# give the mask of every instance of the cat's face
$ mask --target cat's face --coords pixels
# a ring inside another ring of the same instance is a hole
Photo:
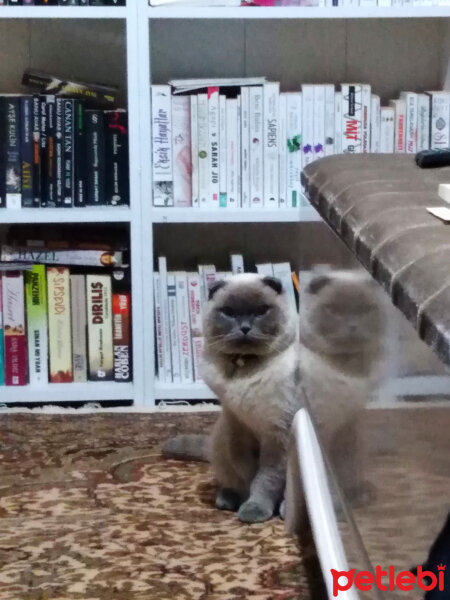
[[[289,311],[285,293],[279,281],[274,278],[263,278],[253,274],[237,275],[227,282],[217,282],[210,290],[210,298],[207,305],[204,322],[204,329],[205,339],[210,349],[227,354],[252,354],[261,355],[268,354],[278,349],[285,334]]]

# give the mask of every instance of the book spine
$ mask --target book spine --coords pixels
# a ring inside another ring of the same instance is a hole
[[[26,385],[27,381],[27,356],[25,322],[24,281],[22,272],[12,271],[3,273],[2,282],[3,317],[4,342],[5,382],[6,386],[19,386]]]
[[[198,135],[198,100],[197,95],[190,95],[190,115],[191,137],[191,149],[192,171],[191,186],[192,184],[192,207],[199,208],[199,170]]]
[[[86,173],[86,204],[93,206],[105,205],[105,150],[104,127],[104,113],[100,110],[85,110],[86,128],[86,142],[87,146],[86,155],[87,168]]]
[[[194,378],[195,382],[202,382],[201,370],[203,351],[203,346],[204,342],[203,337],[192,337],[193,354],[194,374]]]
[[[158,264],[160,279],[161,301],[162,334],[163,338],[164,366],[164,381],[168,383],[172,382],[172,363],[170,337],[169,313],[169,309],[167,287],[167,262],[165,257],[159,257]]]
[[[40,206],[43,207],[48,206],[48,171],[47,148],[47,124],[48,120],[47,115],[47,102],[45,96],[39,96],[39,130],[40,162],[40,188],[41,192],[40,197]]]
[[[33,199],[33,207],[40,207],[41,189],[41,159],[40,136],[40,98],[38,95],[34,95],[32,99],[32,144],[33,148],[32,177]]]
[[[234,254],[230,256],[231,260],[231,267],[233,275],[236,274],[244,273],[244,267],[243,256],[239,254]]]
[[[200,208],[210,208],[211,204],[209,201],[210,195],[210,191],[209,184],[210,180],[209,161],[209,133],[208,102],[208,98],[207,94],[198,94],[198,109],[197,113],[198,123],[198,145],[199,167],[199,200]]]
[[[286,208],[287,204],[287,95],[284,93],[280,93],[279,98],[279,164],[278,168],[279,174],[279,190],[278,194],[279,198],[279,208]]]
[[[335,117],[334,121],[335,127],[335,133],[334,137],[335,143],[335,154],[342,154],[342,92],[335,92]]]
[[[371,99],[370,126],[370,153],[380,153],[380,96],[372,94]]]
[[[152,107],[152,164],[153,186],[153,202],[154,206],[173,206],[173,171],[171,137],[172,128],[171,117],[171,95],[170,86],[166,85],[152,85],[151,91]]]
[[[90,381],[109,381],[114,379],[113,345],[112,334],[112,300],[111,279],[111,275],[95,275],[87,274],[86,279],[87,309],[88,333],[88,354],[89,370],[88,372]]]
[[[371,86],[365,83],[362,87],[362,149],[363,153],[370,153],[370,138],[371,108]]]
[[[73,382],[72,347],[69,269],[64,267],[47,267],[48,316],[49,352],[50,382],[55,383]]]
[[[418,94],[418,140],[417,151],[426,150],[430,149],[430,106],[429,97],[425,94]]]
[[[84,126],[84,108],[82,102],[76,99],[75,104],[75,122],[74,126],[75,130],[75,182],[74,205],[77,207],[82,207],[86,205],[86,149],[87,151],[86,144]]]
[[[226,105],[227,143],[227,208],[234,209],[239,208],[238,199],[238,165],[237,161],[238,157],[237,147],[239,138],[238,133],[238,112],[237,99],[230,99],[226,98]]]
[[[450,92],[430,92],[430,111],[431,115],[430,122],[430,145],[431,149],[449,148],[450,144],[449,116],[450,112]]]
[[[208,202],[209,208],[216,209],[219,207],[219,183],[220,179],[219,164],[219,87],[210,87],[208,90],[208,159],[209,181],[209,191]]]
[[[227,204],[227,132],[226,109],[226,97],[223,95],[219,95],[219,206],[222,208],[226,208]]]
[[[395,114],[394,108],[390,107],[381,107],[380,112],[380,153],[394,153],[394,152]]]
[[[178,319],[177,323],[179,343],[179,355],[181,371],[181,383],[193,383],[193,361],[191,339],[191,333],[188,296],[187,279],[186,273],[177,273],[175,276],[177,305],[177,315]]]
[[[131,298],[130,293],[122,292],[114,292],[112,300],[113,318],[113,334],[114,356],[114,380],[120,382],[128,382],[132,380],[131,345]]]
[[[0,209],[6,208],[6,136],[7,127],[6,118],[6,98],[0,96]]]
[[[335,86],[328,84],[324,86],[325,90],[325,133],[324,137],[325,141],[325,156],[327,156],[335,154],[335,122],[334,124],[335,116]]]
[[[209,295],[209,289],[211,285],[216,281],[216,270],[214,265],[199,265],[198,268],[201,279],[200,278],[201,286],[201,291],[202,303],[204,304],[208,301]]]
[[[237,134],[236,157],[236,162],[237,184],[237,198],[236,202],[238,207],[242,207],[242,185],[241,152],[241,97],[242,96],[238,95],[237,100]]]
[[[27,325],[28,348],[29,382],[31,385],[48,384],[48,342],[47,319],[47,291],[45,266],[41,265],[33,265],[32,271],[25,271],[25,287],[26,303]]]
[[[295,293],[292,278],[292,272],[291,267],[289,263],[275,263],[272,265],[273,271],[273,275],[281,281],[283,288],[288,296],[288,300],[292,310],[295,312],[297,311],[297,307]]]
[[[405,102],[399,99],[397,100],[391,100],[390,104],[394,109],[394,153],[405,153],[405,123],[406,111]]]
[[[71,313],[72,338],[73,376],[74,382],[87,382],[87,339],[86,286],[86,279],[83,274],[70,275]]]
[[[191,337],[201,337],[203,332],[202,315],[201,283],[200,275],[197,272],[187,273],[188,298],[190,321]]]
[[[244,85],[241,89],[241,126],[240,130],[241,140],[241,207],[247,209],[251,207],[250,193],[250,121],[250,88]]]
[[[325,155],[325,85],[314,85],[314,122],[313,126],[314,136],[314,143],[313,147],[314,155],[314,160],[321,158]]]
[[[45,200],[42,206],[49,207],[56,207],[56,121],[55,96],[46,96],[46,108],[47,112],[46,119],[46,158],[45,163],[47,192]]]
[[[9,209],[20,209],[22,204],[21,181],[21,170],[20,133],[20,97],[6,97],[6,121],[7,125],[6,138],[6,207]]]
[[[279,133],[279,83],[266,83],[264,86],[264,188],[264,207],[268,209],[273,208],[278,208],[279,202],[279,166],[278,159],[280,146]]]
[[[362,85],[358,84],[344,84],[341,86],[342,98],[342,152],[345,154],[351,154],[362,153],[363,143],[362,144],[363,128],[363,112]]]
[[[26,246],[15,246],[1,245],[0,260],[4,262],[21,262],[56,265],[66,265],[87,266],[102,267],[123,266],[123,251],[111,251],[102,249],[98,250],[74,250],[54,248],[34,248]]]
[[[180,347],[177,308],[176,288],[175,273],[167,272],[167,289],[169,316],[170,342],[172,361],[172,379],[173,383],[181,383]]]
[[[257,273],[261,276],[264,277],[269,276],[273,277],[274,276],[274,272],[272,263],[263,263],[259,264],[256,264]]]
[[[21,166],[21,180],[22,202],[22,207],[29,208],[34,207],[33,174],[32,176],[33,166],[33,137],[32,133],[33,123],[33,100],[31,96],[22,96],[20,99],[20,144]]]
[[[399,97],[404,100],[405,104],[405,153],[417,153],[417,139],[418,131],[417,133],[418,119],[418,94],[411,92],[403,92]]]
[[[75,133],[74,129],[75,113],[75,100],[71,99],[63,99],[62,105],[63,133],[62,139],[63,161],[62,167],[63,181],[63,191],[62,205],[65,207],[71,207],[74,202],[74,150],[75,142],[74,137]]]
[[[301,121],[302,113],[302,93],[291,93],[287,95],[287,206],[293,208],[300,206],[300,200],[301,182],[300,178],[301,172],[301,137],[302,125]]]
[[[314,161],[314,85],[306,85],[302,85],[302,164],[303,168]]]
[[[129,179],[128,156],[128,123],[127,112],[124,110],[104,111],[105,127],[105,200],[106,204],[112,206],[129,205]]]
[[[64,206],[64,156],[64,123],[63,100],[62,98],[57,96],[55,102],[55,126],[56,130],[55,137],[55,178],[56,200],[56,206],[60,207]]]
[[[5,372],[4,349],[4,337],[3,316],[3,311],[2,288],[2,273],[0,273],[0,386],[5,385]]]
[[[190,132],[191,128],[190,119],[190,100],[189,96],[172,96],[172,139],[173,161],[173,181],[174,205],[178,207],[187,207],[192,206],[192,191],[191,168],[192,163],[191,152],[191,145]]]
[[[165,383],[165,375],[164,352],[163,346],[164,342],[163,333],[162,310],[162,297],[160,275],[158,272],[154,272],[153,275],[154,310],[155,335],[156,349],[156,360],[158,377],[161,383]]]
[[[250,146],[250,200],[251,208],[262,208],[263,204],[264,193],[263,184],[264,180],[263,165],[263,101],[263,86],[251,86],[249,96],[250,107],[249,124]]]

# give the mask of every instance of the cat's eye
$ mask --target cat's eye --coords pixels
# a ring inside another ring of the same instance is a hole
[[[225,306],[220,309],[220,312],[224,315],[228,317],[234,317],[235,315],[234,311],[231,307]]]
[[[262,305],[258,307],[257,306],[255,313],[258,316],[262,316],[266,314],[269,310],[271,308],[267,305]]]

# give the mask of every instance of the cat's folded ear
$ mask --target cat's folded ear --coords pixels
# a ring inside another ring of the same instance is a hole
[[[331,282],[331,279],[325,275],[319,275],[313,278],[312,278],[307,287],[306,291],[311,294],[316,294],[327,285]]]
[[[220,289],[224,287],[226,284],[226,282],[222,280],[218,280],[208,285],[208,300],[211,300],[216,292]]]
[[[263,283],[267,285],[273,289],[277,294],[281,294],[283,292],[283,288],[282,283],[279,279],[271,276],[267,276],[262,279]]]

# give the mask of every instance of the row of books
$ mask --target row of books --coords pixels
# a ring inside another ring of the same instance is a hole
[[[203,345],[203,329],[202,320],[203,308],[208,298],[208,287],[217,280],[225,280],[234,274],[244,273],[244,263],[242,255],[234,253],[231,257],[231,271],[222,272],[216,271],[215,265],[198,265],[197,272],[175,271],[167,271],[167,262],[165,257],[158,257],[158,269],[153,275],[155,332],[156,336],[156,365],[159,382],[164,383],[176,383],[185,384],[201,381],[200,362]],[[298,302],[298,276],[291,271],[290,263],[262,263],[256,265],[256,269],[262,276],[271,275],[278,277],[286,290],[292,307],[296,310]]]
[[[102,6],[126,6],[126,0],[0,0],[0,6],[4,5],[13,6],[20,6],[24,5],[29,6]]]
[[[106,110],[85,107],[83,100],[48,94],[44,95],[0,95],[0,208],[78,207],[108,205],[129,205],[128,133],[127,114],[125,110]]]
[[[131,301],[128,269],[103,270],[87,266],[62,266],[61,262],[69,253],[69,262],[90,264],[97,253],[96,264],[102,264],[100,251],[55,251],[48,249],[14,249],[2,247],[0,267],[0,385],[14,386],[93,381],[109,381],[126,382],[132,380],[131,359]],[[37,259],[40,264],[30,263],[30,259]]]
[[[380,96],[373,94],[370,84],[357,83],[341,84],[338,92],[333,84],[304,84],[299,92],[280,93],[280,83],[263,81],[263,85],[243,85],[239,87],[229,84],[207,85],[198,93],[184,95],[195,90],[195,84],[176,82],[175,93],[171,93],[171,85],[153,85],[152,91],[153,205],[158,206],[196,207],[214,209],[297,207],[303,201],[300,179],[301,170],[316,159],[335,154],[414,152],[430,148],[444,148],[450,146],[450,92],[435,91],[424,93],[402,92],[399,99],[390,101],[388,106],[380,106]]]
[[[149,0],[150,6],[173,5],[202,6],[265,6],[274,7],[291,6],[314,7],[342,7],[349,8],[394,7],[443,6],[450,6],[450,0]]]

